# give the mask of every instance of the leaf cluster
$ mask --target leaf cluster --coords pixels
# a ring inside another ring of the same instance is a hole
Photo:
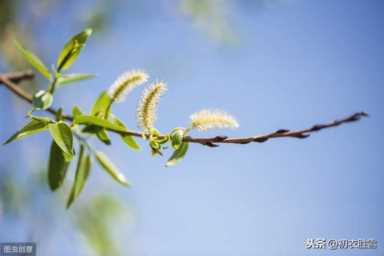
[[[127,94],[134,88],[146,82],[149,75],[142,71],[126,72],[116,80],[109,90],[102,91],[94,103],[89,113],[86,113],[77,106],[72,107],[72,118],[65,118],[60,108],[56,113],[56,119],[35,115],[35,110],[45,110],[51,107],[54,100],[54,95],[61,86],[93,78],[93,74],[66,74],[80,54],[92,32],[90,28],[75,35],[65,44],[58,57],[56,63],[50,71],[39,57],[16,41],[16,46],[27,61],[48,80],[47,90],[41,90],[35,93],[32,102],[33,108],[28,114],[29,120],[27,124],[8,139],[4,144],[38,133],[48,131],[52,140],[48,164],[48,184],[51,190],[55,191],[62,186],[67,176],[68,170],[72,162],[76,161],[74,180],[67,201],[67,209],[71,206],[83,190],[91,171],[92,166],[95,161],[116,181],[125,187],[131,185],[126,177],[104,152],[94,148],[90,142],[93,137],[106,145],[111,145],[112,141],[110,136],[111,132],[118,134],[122,142],[135,151],[142,149],[134,137],[140,137],[148,142],[149,149],[153,156],[163,155],[163,150],[169,147],[174,150],[165,166],[173,166],[183,159],[189,149],[189,142],[183,139],[191,130],[200,127],[211,128],[230,127],[232,123],[238,125],[229,115],[211,111],[200,112],[191,116],[192,122],[188,128],[176,127],[168,133],[162,133],[155,127],[156,111],[160,97],[166,90],[166,85],[161,82],[154,83],[144,91],[139,104],[137,116],[139,125],[144,129],[138,134],[129,130],[122,120],[112,112],[113,104],[121,102],[125,98],[121,97]]]

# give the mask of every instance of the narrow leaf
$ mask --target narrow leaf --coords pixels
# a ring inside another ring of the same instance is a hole
[[[69,164],[64,157],[62,149],[54,142],[56,141],[52,141],[50,152],[49,162],[48,167],[48,180],[49,186],[52,191],[54,191],[59,188],[62,184],[65,178],[65,177]]]
[[[86,125],[82,130],[83,133],[96,134],[102,129],[104,128],[98,126],[92,125]]]
[[[91,168],[91,160],[90,156],[86,153],[83,145],[81,145],[80,148],[79,156],[76,170],[75,177],[69,197],[67,203],[67,208],[69,208],[74,201],[80,194],[82,191],[89,176],[89,175]]]
[[[105,129],[99,129],[99,130],[96,134],[99,140],[104,143],[104,144],[109,145],[111,144],[111,140],[108,134]]]
[[[166,167],[173,166],[179,162],[179,161],[183,159],[188,150],[189,144],[188,142],[183,142],[178,149],[176,149],[168,161],[167,160]]]
[[[96,116],[103,117],[108,116],[109,108],[111,104],[111,99],[107,92],[105,91],[103,91],[99,96],[93,106],[91,111],[91,115]]]
[[[78,106],[74,106],[72,110],[72,114],[74,117],[78,116],[83,115],[82,111],[81,110]]]
[[[41,120],[36,119],[32,119],[30,122],[4,142],[4,145],[9,143],[15,140],[19,139],[47,130],[49,122],[48,122]]]
[[[129,186],[129,184],[125,177],[118,169],[108,158],[103,152],[97,151],[96,154],[96,158],[99,163],[104,170],[111,175],[113,179],[114,179],[121,184],[125,186]]]
[[[93,106],[91,112],[91,116],[99,117],[101,119],[106,119],[108,116],[110,111],[110,107],[112,102],[110,97],[105,90],[99,96]],[[111,141],[106,131],[99,126],[88,126],[84,128],[84,131],[95,134],[99,139],[101,141],[107,145],[111,145]]]
[[[27,115],[33,120],[36,120],[42,122],[44,122],[48,124],[49,123],[51,123],[55,122],[50,118],[45,116],[38,116],[30,114]]]
[[[122,135],[121,137],[122,139],[128,146],[137,151],[141,150],[141,147],[140,146],[133,137],[134,136],[126,135]]]
[[[60,86],[72,83],[79,82],[85,80],[90,79],[95,77],[95,75],[91,74],[70,74],[66,75],[62,75],[62,76],[58,78],[58,80],[57,84]]]
[[[128,135],[121,135],[122,140],[130,147],[135,150],[137,151],[141,150],[141,148],[140,146],[133,137],[134,136]],[[115,115],[114,117],[113,115],[112,120],[116,125],[123,127],[121,128],[126,128],[125,124],[118,118]]]
[[[128,131],[126,129],[111,122],[107,120],[93,116],[77,116],[74,121],[76,124],[93,125],[116,131],[119,132],[124,132]]]
[[[52,78],[48,68],[44,65],[42,61],[33,53],[22,46],[19,42],[15,40],[15,44],[17,48],[26,60],[38,71],[43,75],[50,80]]]
[[[77,34],[70,39],[65,45],[60,54],[58,58],[57,65],[58,72],[68,69],[74,62],[77,58],[85,44],[88,38],[92,33],[92,29],[86,29],[86,30]]]
[[[58,122],[53,124],[49,124],[49,130],[51,134],[52,137],[56,143],[62,150],[64,152],[64,156],[66,159],[68,161],[72,159],[74,154],[73,149],[73,137],[71,129],[66,123],[62,122]]]
[[[95,135],[101,142],[107,145],[109,145],[111,144],[111,140],[108,134],[106,129],[102,127],[94,125],[86,125],[82,130],[83,133],[87,133]]]

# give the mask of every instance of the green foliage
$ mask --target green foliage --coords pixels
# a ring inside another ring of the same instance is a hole
[[[74,156],[73,143],[73,137],[71,129],[67,124],[61,121],[56,123],[50,124],[48,126],[51,136],[58,146],[62,151],[65,159],[68,161],[72,160],[73,156]]]
[[[99,96],[93,106],[90,115],[96,117],[94,118],[100,119],[99,122],[103,122],[103,120],[107,119],[109,115],[110,111],[110,108],[113,102],[105,90]],[[108,134],[102,125],[98,125],[96,124],[94,125],[89,125],[84,128],[83,131],[84,132],[95,134],[100,141],[107,145],[111,145],[111,141]],[[79,120],[79,116],[78,118],[75,120]]]
[[[142,148],[140,146],[133,137],[134,136],[129,135],[125,135],[124,134],[120,135],[123,141],[131,148],[137,151],[138,151]],[[112,122],[117,125],[125,129],[127,129],[124,123],[118,118],[112,115],[111,118],[112,118]]]
[[[132,136],[128,135],[121,135],[122,140],[131,148],[137,151],[141,150],[141,147],[140,146]]]
[[[69,197],[67,203],[67,208],[69,208],[74,201],[80,194],[84,187],[91,170],[91,164],[92,164],[90,155],[85,152],[85,149],[83,145],[81,145],[80,148],[79,156],[76,170],[75,177]]]
[[[48,129],[49,122],[41,120],[35,119],[31,119],[31,121],[21,129],[4,142],[4,144],[7,144],[15,140],[19,139],[44,131]]]
[[[47,109],[51,106],[53,101],[53,97],[51,93],[43,90],[41,90],[34,94],[33,98],[32,103],[34,110]]]
[[[48,170],[48,180],[49,186],[52,191],[54,191],[60,187],[63,183],[69,166],[69,163],[64,156],[64,152],[62,150],[57,144],[55,141],[52,141],[51,146],[49,159]]]
[[[181,128],[175,128],[175,129],[171,131],[170,136],[171,144],[174,149],[178,149],[182,143],[185,132],[185,129]]]
[[[94,198],[80,206],[80,210],[74,215],[77,225],[76,225],[84,235],[91,247],[95,250],[95,254],[91,255],[98,255],[102,256],[109,255],[117,256],[122,255],[119,250],[118,244],[111,234],[111,224],[123,217],[121,203],[114,198],[105,195]],[[128,223],[125,215],[124,217],[124,223]]]
[[[172,155],[169,159],[166,164],[167,167],[173,166],[183,159],[187,152],[189,147],[189,143],[182,140],[188,131],[186,129],[182,128],[175,128],[175,129],[171,131],[170,136],[171,144],[174,149],[175,149]]]
[[[121,184],[125,186],[129,186],[129,183],[125,177],[118,169],[109,159],[103,152],[99,151],[98,150],[95,154],[97,160],[100,165],[107,173],[111,175],[113,179],[114,179]]]
[[[51,146],[48,165],[48,184],[52,191],[59,189],[65,181],[67,171],[75,155],[74,146],[79,145],[75,176],[70,193],[67,200],[67,208],[69,208],[79,196],[83,189],[91,172],[92,158],[94,157],[99,165],[116,181],[125,186],[130,185],[127,179],[113,163],[106,154],[93,148],[89,141],[94,137],[106,145],[111,145],[112,139],[109,133],[118,134],[122,142],[132,149],[137,151],[141,149],[134,137],[140,137],[148,142],[149,148],[153,156],[162,155],[167,148],[172,148],[174,151],[165,166],[173,166],[184,158],[188,150],[189,144],[185,139],[186,134],[193,129],[198,129],[202,130],[215,127],[228,127],[237,125],[236,120],[223,112],[215,112],[204,110],[191,116],[192,122],[189,128],[175,128],[169,134],[161,132],[155,128],[156,112],[161,95],[167,90],[164,82],[158,82],[145,89],[139,102],[137,110],[138,125],[144,129],[139,132],[131,131],[120,118],[115,115],[112,111],[113,104],[123,101],[128,93],[139,85],[144,84],[149,76],[143,71],[138,70],[124,73],[113,83],[109,90],[102,91],[94,103],[88,115],[77,106],[72,107],[72,117],[63,114],[62,108],[56,111],[51,107],[56,89],[67,84],[80,82],[95,77],[90,74],[63,74],[62,72],[69,69],[76,60],[92,32],[90,28],[74,36],[67,42],[59,55],[56,65],[51,73],[38,57],[17,43],[17,47],[26,60],[50,81],[46,90],[40,90],[34,94],[32,102],[34,108],[28,114],[30,120],[27,124],[8,139],[4,145],[18,139],[48,130],[53,140]],[[44,116],[36,116],[32,112],[43,109],[56,115],[56,121]]]
[[[188,150],[189,144],[188,142],[182,142],[180,145],[174,152],[168,161],[167,160],[166,166],[173,166],[183,159],[186,154]]]
[[[59,56],[57,62],[57,71],[60,72],[66,70],[70,67],[72,66],[72,65],[79,55],[87,40],[92,33],[92,29],[86,29],[86,30],[74,36],[66,43]]]
[[[97,127],[98,128],[96,134],[97,138],[102,142],[107,145],[111,145],[111,140],[106,130],[101,128]]]
[[[22,46],[19,42],[15,41],[15,44],[17,48],[24,58],[39,72],[51,81],[52,77],[49,71],[49,70],[39,58],[33,53]]]
[[[112,101],[107,92],[105,91],[103,91],[99,96],[96,101],[92,108],[90,115],[102,117],[104,117],[108,115]]]
[[[96,76],[92,74],[67,74],[69,75],[64,75],[60,76],[57,80],[57,85],[60,86],[72,83],[80,82],[81,81],[94,78]]]
[[[77,116],[83,115],[83,112],[81,110],[78,106],[74,106],[72,110],[72,114],[75,119],[76,117]]]
[[[53,95],[57,87],[67,84],[73,83],[92,78],[94,77],[94,75],[88,74],[67,74],[69,75],[62,74],[62,71],[69,69],[77,58],[85,44],[88,38],[92,33],[92,29],[86,29],[86,30],[72,37],[66,44],[60,54],[57,61],[57,66],[51,73],[49,70],[44,64],[36,55],[25,48],[15,40],[16,49],[17,48],[21,54],[32,66],[49,80],[49,84],[47,90],[41,90],[34,94],[32,103],[33,107],[33,110],[48,109],[52,105],[53,99]]]
[[[77,124],[87,125],[96,126],[104,128],[118,132],[122,132],[123,133],[128,131],[124,128],[111,122],[108,120],[101,118],[93,116],[86,116],[82,115],[84,116],[76,116],[75,120],[74,118],[74,123]]]

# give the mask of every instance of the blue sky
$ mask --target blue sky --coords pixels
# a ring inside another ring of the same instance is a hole
[[[130,69],[142,68],[150,74],[152,79],[165,81],[170,89],[160,102],[158,128],[165,132],[177,126],[187,126],[191,112],[206,108],[220,108],[236,116],[240,124],[239,130],[212,131],[205,134],[194,131],[193,135],[227,134],[236,136],[257,134],[281,128],[302,128],[363,110],[372,116],[360,122],[316,134],[305,140],[279,139],[265,143],[241,146],[227,145],[214,149],[192,144],[189,153],[181,164],[173,168],[164,168],[165,158],[152,158],[145,150],[140,153],[133,152],[115,138],[113,147],[98,146],[110,155],[134,185],[132,189],[122,189],[97,168],[83,193],[115,193],[134,209],[135,226],[129,236],[121,239],[127,247],[127,255],[294,255],[382,255],[384,209],[381,201],[384,190],[382,184],[384,177],[382,165],[384,120],[382,116],[384,88],[382,84],[384,77],[383,18],[384,4],[380,0],[356,1],[339,0],[307,1],[294,0],[259,9],[245,1],[232,2],[227,10],[231,26],[238,37],[238,43],[228,44],[211,38],[195,27],[189,19],[175,12],[168,1],[143,1],[137,13],[121,2],[114,11],[110,29],[103,38],[97,36],[97,31],[75,66],[74,71],[95,73],[99,77],[92,81],[65,88],[58,92],[57,101],[68,108],[75,103],[88,110],[100,91],[107,88],[120,73]],[[45,164],[49,142],[43,134],[0,148],[0,163],[18,167],[17,176]],[[53,62],[57,51],[69,35],[78,32],[77,23],[59,12],[49,17],[45,26],[37,30],[43,48],[52,49],[53,53],[46,53],[46,62]],[[307,251],[304,246],[304,239],[321,237],[329,239],[377,239],[380,247],[376,250],[327,251]],[[0,92],[1,115],[0,139],[4,139],[25,122],[21,116],[29,107],[19,103],[5,89]],[[114,111],[132,127],[136,129],[135,110],[140,91],[131,94],[126,102],[114,107]],[[26,239],[24,234],[6,234],[0,229],[1,239]],[[73,0],[68,8],[87,8],[88,1],[79,6]],[[128,227],[123,220],[117,227],[122,230]],[[63,31],[55,34],[56,26],[61,26]],[[68,218],[64,210],[62,218]]]

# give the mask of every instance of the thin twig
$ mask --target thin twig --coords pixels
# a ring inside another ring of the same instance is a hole
[[[359,112],[351,115],[342,119],[336,120],[332,122],[324,124],[317,124],[309,128],[301,130],[292,131],[285,129],[280,129],[274,132],[262,135],[253,136],[249,137],[231,138],[224,136],[217,136],[209,138],[198,138],[186,137],[185,140],[191,142],[199,143],[208,146],[214,147],[219,146],[215,143],[247,144],[252,142],[256,142],[261,143],[273,138],[279,138],[283,137],[292,138],[303,139],[309,137],[311,133],[317,132],[321,130],[338,126],[346,123],[358,121],[363,117],[367,117],[369,115],[364,112]]]
[[[184,141],[195,143],[211,147],[217,147],[219,143],[232,144],[247,144],[253,142],[262,143],[274,138],[292,138],[303,139],[308,137],[312,134],[321,130],[336,127],[343,124],[359,121],[361,118],[369,116],[364,112],[358,112],[346,117],[323,124],[317,124],[309,128],[292,131],[286,129],[282,129],[266,134],[248,137],[243,137],[233,138],[225,136],[218,136],[202,138],[188,136],[184,137]],[[34,78],[33,72],[29,71],[17,72],[4,74],[0,75],[0,84],[3,84],[5,87],[25,101],[32,103],[32,96],[21,89],[16,83],[26,80],[30,80]],[[143,133],[141,132],[127,130],[127,131],[108,129],[110,131],[122,135],[129,135],[137,137],[143,137]],[[46,110],[55,116],[58,110],[50,108]],[[73,121],[73,117],[69,115],[63,115],[64,118],[69,121]]]
[[[26,71],[24,72],[16,72],[4,74],[0,75],[0,84],[2,84],[8,89],[15,94],[25,101],[29,103],[33,103],[32,102],[33,97],[18,86],[16,83],[20,82],[24,80],[30,80],[34,78],[34,74],[30,71]],[[57,110],[53,108],[49,108],[45,110],[54,115],[56,115],[57,111]],[[67,115],[63,115],[63,118],[69,121],[72,121],[73,119],[71,116]]]
[[[11,81],[15,83],[18,83],[24,80],[30,80],[34,78],[35,77],[34,73],[30,70],[26,70],[26,71],[13,72],[2,75],[3,78],[7,78]]]

